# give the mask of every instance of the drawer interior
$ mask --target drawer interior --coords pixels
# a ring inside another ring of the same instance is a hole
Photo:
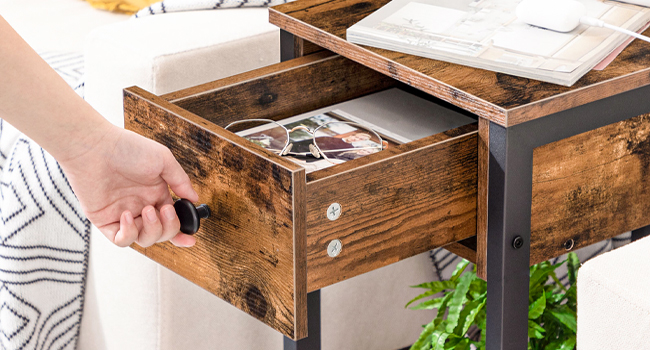
[[[413,92],[408,87],[388,77],[329,52],[322,52],[159,97],[135,87],[125,90],[125,124],[127,128],[161,142],[170,148],[195,184],[202,202],[213,208],[214,215],[202,223],[196,247],[181,250],[167,243],[136,249],[293,339],[306,337],[306,293],[435,248],[468,239],[476,234],[477,164],[478,125],[470,123],[392,147],[380,152],[307,174],[300,166],[224,129],[231,122],[244,119],[282,119],[334,105],[366,95],[396,87]],[[327,218],[327,209],[334,202],[342,206],[341,216],[333,221]],[[327,255],[327,247],[335,238],[342,242],[341,253],[335,257]],[[463,112],[444,106],[460,117],[466,117]]]
[[[224,127],[232,122],[245,119],[266,119],[279,120],[339,103],[393,86],[398,86],[398,82],[386,76],[329,52],[325,51],[285,62],[162,96],[170,102],[219,126]]]

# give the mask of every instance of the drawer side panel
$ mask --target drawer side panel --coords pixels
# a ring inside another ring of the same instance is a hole
[[[308,183],[307,188],[307,241],[308,291],[318,289],[432,249],[476,235],[477,170],[477,130],[441,142],[431,143],[437,135],[402,145],[410,151],[395,154],[385,159]],[[340,217],[334,221],[330,221],[325,214],[329,206],[333,202],[341,204],[342,209]],[[328,243],[337,238],[343,243],[341,253],[332,259],[327,252]]]
[[[134,244],[133,248],[291,338],[298,339],[306,336],[306,289],[304,207],[305,173],[300,167],[287,167],[240,144],[226,132],[167,102],[140,89],[132,88],[125,92],[125,125],[129,129],[163,144],[169,148],[190,177],[202,203],[208,204],[212,213],[211,217],[202,221],[195,246],[191,248],[177,248],[167,241],[144,249]]]

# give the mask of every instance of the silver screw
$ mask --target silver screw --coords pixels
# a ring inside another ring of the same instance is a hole
[[[342,242],[338,239],[333,239],[329,244],[327,250],[328,255],[333,258],[339,255],[341,251],[342,247]]]
[[[342,210],[341,205],[338,203],[332,203],[328,208],[326,213],[329,220],[333,221],[338,219],[340,217]]]

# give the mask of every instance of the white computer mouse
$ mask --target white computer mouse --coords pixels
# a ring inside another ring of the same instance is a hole
[[[569,32],[579,26],[581,17],[586,16],[587,10],[584,4],[575,0],[522,0],[516,8],[516,14],[519,19],[531,25],[561,32]]]

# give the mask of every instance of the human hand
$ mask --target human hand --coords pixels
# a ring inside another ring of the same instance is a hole
[[[71,89],[68,85],[0,16],[0,73],[0,116],[37,143],[56,159],[64,170],[85,214],[111,241],[120,246],[127,246],[134,242],[142,246],[148,246],[156,242],[170,240],[176,245],[189,246],[195,244],[195,238],[179,233],[180,224],[173,208],[168,186],[179,196],[197,202],[199,197],[193,190],[188,177],[167,148],[157,143],[112,125]]]
[[[98,133],[103,135],[99,140],[79,154],[59,161],[87,217],[110,240],[118,246],[124,247],[136,242],[139,246],[147,247],[155,243],[169,240],[177,246],[192,246],[196,241],[194,237],[179,232],[180,223],[173,207],[173,202],[168,189],[168,185],[176,195],[194,202],[198,201],[198,196],[192,187],[189,178],[168,149],[160,144],[129,131],[109,124],[102,126],[108,130]]]

